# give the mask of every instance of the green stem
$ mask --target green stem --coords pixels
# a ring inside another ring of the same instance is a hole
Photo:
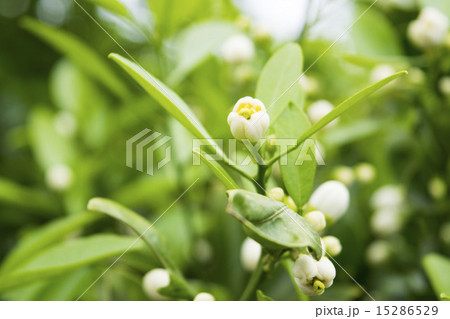
[[[240,301],[245,301],[250,299],[254,295],[258,285],[261,280],[264,270],[263,264],[266,254],[262,251],[258,264],[256,268],[252,274],[248,283],[245,289],[240,298]]]
[[[254,179],[253,180],[254,183],[258,193],[264,195],[265,195],[266,192],[265,187],[266,177],[265,179],[265,174],[268,168],[268,166],[264,165],[258,165],[258,172],[256,178]]]
[[[309,301],[309,297],[302,293],[297,284],[292,270],[292,264],[291,260],[287,259],[283,259],[282,258],[281,263],[285,269],[288,274],[290,278],[297,295],[299,301]]]

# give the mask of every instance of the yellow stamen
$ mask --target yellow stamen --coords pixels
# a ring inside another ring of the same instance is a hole
[[[320,294],[321,293],[325,290],[325,286],[324,285],[320,280],[316,279],[313,284],[313,289],[316,293]]]
[[[248,120],[252,117],[250,116],[255,112],[252,112],[252,110],[247,108],[243,108],[238,111],[238,115],[242,116]]]

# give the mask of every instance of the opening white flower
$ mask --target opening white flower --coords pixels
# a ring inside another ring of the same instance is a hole
[[[407,32],[409,38],[417,47],[426,48],[438,46],[444,43],[449,26],[449,19],[441,12],[437,8],[427,7],[422,10],[418,18],[409,24]]]
[[[148,272],[143,278],[143,289],[148,297],[154,300],[167,300],[167,297],[162,295],[157,291],[161,288],[168,286],[170,283],[170,276],[167,270],[161,268],[157,268]]]
[[[321,295],[325,289],[331,286],[336,275],[336,271],[334,266],[328,258],[324,257],[317,261],[309,255],[301,254],[297,259],[294,265],[293,270],[296,282],[302,292],[307,295]]]
[[[270,120],[264,105],[260,100],[250,97],[245,97],[238,100],[234,107],[232,112],[229,115],[227,120],[234,137],[239,140],[247,139],[252,143],[258,142],[265,134],[270,124]]]

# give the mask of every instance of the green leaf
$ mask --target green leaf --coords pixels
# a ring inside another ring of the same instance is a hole
[[[73,35],[64,31],[42,23],[30,18],[23,18],[21,21],[21,26],[30,32],[34,34],[46,42],[68,58],[81,68],[84,72],[104,85],[114,94],[120,97],[124,97],[128,95],[128,91],[124,85],[105,61],[93,50],[89,46]]]
[[[257,300],[260,301],[273,301],[275,300],[270,297],[264,294],[261,290],[257,290],[256,292]]]
[[[270,117],[271,125],[276,122],[279,117],[301,87],[298,84],[298,80],[302,73],[303,67],[303,55],[299,45],[292,43],[288,43],[275,52],[273,56],[269,60],[264,67],[258,80],[256,90],[255,97],[261,100],[265,105],[268,113]]]
[[[80,268],[84,266],[102,261],[119,255],[128,249],[134,251],[142,248],[142,244],[136,243],[134,246],[135,241],[134,237],[112,235],[110,234],[99,234],[88,237],[81,238],[59,244],[43,252],[21,267],[12,272],[4,273],[0,276],[0,292],[14,288],[34,281],[57,276],[69,271]]]
[[[208,21],[200,24],[196,24],[183,31],[177,38],[175,42],[176,48],[176,57],[175,55],[176,64],[175,68],[170,75],[167,82],[173,85],[177,85],[190,72],[201,63],[209,56],[231,35],[237,31],[235,25],[226,22],[212,21]]]
[[[110,54],[109,57],[120,66],[140,85],[171,115],[185,127],[190,132],[197,138],[202,139],[210,146],[211,150],[215,152],[220,156],[224,158],[225,156],[222,151],[212,139],[185,102],[174,92],[153,76],[135,63],[117,54]]]
[[[241,222],[247,235],[255,240],[268,250],[278,250],[294,248],[310,249],[313,256],[318,260],[322,255],[322,249],[320,241],[320,237],[308,221],[296,213],[291,210],[284,204],[262,195],[242,190],[231,190],[227,192],[229,199],[227,212]]]
[[[430,253],[423,258],[422,262],[425,272],[429,279],[437,297],[440,298],[443,296],[450,296],[450,276],[447,275],[450,274],[450,259],[444,256],[434,253]]]
[[[308,201],[311,194],[313,186],[316,167],[315,148],[315,143],[311,140],[310,144],[303,144],[303,146],[287,154],[287,163],[280,162],[280,168],[283,181],[288,192],[296,204],[299,209]],[[275,134],[277,138],[282,138],[292,139],[296,143],[296,137],[301,135],[311,126],[307,117],[298,105],[290,104],[283,113],[274,128]]]
[[[58,243],[66,237],[76,231],[98,219],[100,216],[85,212],[87,213],[84,213],[58,219],[47,224],[24,236],[15,247],[5,260],[0,269],[0,273],[10,271],[14,268],[18,267],[26,261],[33,257],[45,248],[53,244]]]
[[[127,18],[131,18],[131,17],[130,13],[125,5],[118,0],[83,0],[89,2],[93,4],[103,8],[111,12],[116,14]]]
[[[193,149],[193,153],[199,156],[202,161],[206,164],[225,186],[228,189],[237,189],[239,188],[237,184],[233,179],[222,166],[219,165],[218,162],[212,159],[211,158],[209,154],[204,153],[199,150]]]
[[[43,215],[55,215],[56,208],[53,199],[45,193],[29,188],[23,186],[16,183],[0,177],[0,202],[10,204],[19,207],[24,208],[36,213],[41,210],[46,213]]]
[[[170,272],[172,291],[176,291],[177,295],[171,297],[190,299],[193,299],[195,295],[194,293],[182,275],[181,271],[177,267],[157,230],[146,219],[125,207],[111,200],[100,198],[92,198],[88,204],[88,209],[94,211],[100,212],[116,219],[127,225],[148,245],[164,267]]]

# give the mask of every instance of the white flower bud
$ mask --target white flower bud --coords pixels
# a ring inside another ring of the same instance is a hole
[[[242,34],[237,34],[239,35],[234,35],[230,37],[222,44],[221,51],[223,59],[228,63],[232,64],[245,62],[250,60],[254,57],[255,50],[253,42],[246,36]]]
[[[410,82],[411,83],[417,85],[423,85],[426,80],[426,74],[421,69],[416,67],[413,67],[408,70],[408,79]]]
[[[409,24],[407,32],[409,39],[418,47],[425,49],[431,47],[439,46],[444,43],[449,26],[449,19],[441,12],[437,8],[427,7],[422,10],[418,18]]]
[[[445,196],[447,192],[447,186],[444,180],[438,177],[434,177],[429,181],[428,186],[428,190],[430,194],[434,199],[439,200],[445,197]]]
[[[283,202],[285,195],[285,194],[283,189],[279,187],[274,187],[276,188],[272,188],[267,194],[267,196],[277,201]]]
[[[332,174],[334,179],[341,182],[347,186],[353,183],[355,179],[355,175],[353,169],[349,167],[345,166],[339,166],[334,169]]]
[[[326,228],[326,222],[324,214],[322,212],[315,210],[317,211],[312,211],[308,213],[304,216],[317,232],[319,232]]]
[[[443,95],[450,97],[450,76],[445,76],[440,79],[438,84],[439,88]]]
[[[214,296],[210,294],[205,292],[200,292],[202,293],[197,294],[194,299],[193,301],[215,301],[215,300]]]
[[[144,291],[148,297],[154,300],[167,300],[167,297],[162,295],[157,291],[161,288],[168,286],[170,283],[170,276],[168,271],[159,267],[148,272],[143,278],[143,283],[142,283]]]
[[[305,95],[309,96],[317,94],[319,90],[320,86],[320,85],[316,77],[303,75],[300,79],[299,81]]]
[[[367,184],[373,182],[376,176],[376,170],[374,166],[368,163],[361,163],[356,166],[355,169],[356,178],[361,182]]]
[[[379,265],[385,263],[389,258],[392,252],[390,244],[385,240],[379,240],[372,242],[368,247],[366,253],[366,258],[369,263],[373,265]]]
[[[392,75],[396,73],[395,69],[391,66],[389,65],[383,64],[375,67],[371,72],[370,78],[372,83],[375,83],[382,80],[387,77]]]
[[[401,186],[391,185],[385,185],[375,191],[371,198],[371,204],[372,208],[377,210],[379,209],[393,207],[398,207],[402,205],[404,201],[405,197],[404,190]]]
[[[255,143],[259,141],[264,135],[269,127],[270,121],[269,116],[264,105],[260,100],[249,97],[245,97],[238,100],[229,116],[227,121],[230,126],[231,131],[234,137],[239,140],[248,139],[250,142]]]
[[[345,185],[338,181],[329,181],[320,185],[313,193],[310,199],[309,204],[315,209],[319,210],[323,213],[330,218],[335,221],[341,217],[346,211],[348,209],[350,198],[349,192]]]
[[[283,199],[283,203],[287,205],[290,209],[296,212],[297,211],[297,207],[293,199],[289,196],[285,196],[284,201]]]
[[[52,189],[56,191],[64,191],[68,189],[72,185],[73,181],[73,173],[72,169],[68,166],[64,164],[56,164],[48,168],[46,172],[46,182],[48,186]]]
[[[310,119],[313,123],[317,122],[331,111],[335,108],[334,107],[329,101],[325,100],[318,100],[310,105],[307,110],[307,114]],[[326,126],[328,128],[332,127],[337,124],[338,120],[339,119],[335,119]]]
[[[76,131],[77,127],[77,121],[73,115],[69,112],[65,111],[60,111],[56,116],[54,120],[54,127],[57,133],[61,135],[62,136],[67,136],[69,137],[74,135]]]
[[[250,238],[246,238],[243,243],[241,247],[241,262],[245,270],[250,271],[252,271],[256,269],[259,259],[261,255],[262,248],[260,244]]]
[[[326,236],[322,238],[322,240],[326,248],[326,252],[331,256],[334,257],[338,255],[339,255],[342,250],[342,246],[340,241],[337,237],[333,236]]]
[[[371,228],[377,235],[384,236],[388,236],[397,233],[401,229],[402,225],[402,220],[400,212],[394,207],[387,207],[376,211],[375,212],[371,219]]]
[[[296,282],[302,292],[307,295],[319,295],[323,293],[325,289],[331,286],[336,275],[335,268],[329,259],[323,256],[318,262],[310,255],[302,254],[301,253],[294,264],[293,271]]]

